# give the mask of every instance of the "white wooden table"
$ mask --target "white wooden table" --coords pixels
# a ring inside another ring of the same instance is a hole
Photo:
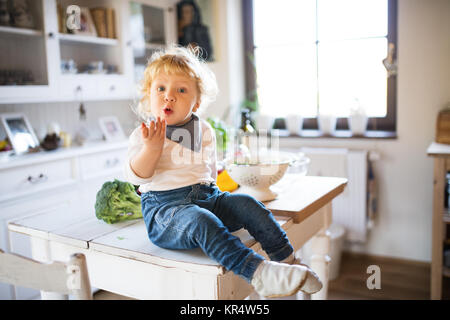
[[[55,260],[66,261],[71,253],[80,252],[86,256],[90,280],[93,287],[138,299],[242,299],[250,295],[253,290],[249,284],[208,257],[200,249],[190,250],[166,250],[153,245],[148,238],[143,219],[110,225],[96,219],[93,208],[92,212],[63,212],[55,210],[10,222],[8,226],[10,232],[17,232],[31,236],[32,258],[43,262]],[[328,254],[330,243],[329,235],[326,231],[332,222],[331,201],[344,190],[348,180],[342,178],[314,177],[287,174],[284,178],[272,187],[280,193],[277,199],[266,203],[286,232],[296,251],[313,236],[311,266],[321,279],[324,285],[321,291],[313,295],[311,299],[326,299],[328,286]],[[267,257],[259,245],[244,229],[235,232],[248,247]],[[68,298],[54,293],[40,292],[43,299]]]

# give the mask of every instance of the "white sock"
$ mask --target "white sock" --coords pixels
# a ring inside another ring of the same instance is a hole
[[[265,261],[261,262],[255,271],[252,277],[252,279],[259,278],[262,270],[264,266],[264,262]]]
[[[301,290],[307,293],[314,293],[318,291],[322,288],[322,284],[316,274],[307,266],[293,265],[264,260],[257,268],[252,278],[251,283],[257,293],[266,297],[280,297],[292,295]]]

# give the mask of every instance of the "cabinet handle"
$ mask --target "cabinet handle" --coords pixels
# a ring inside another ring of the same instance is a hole
[[[42,183],[48,180],[48,176],[42,173],[38,175],[40,176],[35,177],[31,176],[32,175],[28,176],[27,181],[32,184]]]
[[[54,39],[55,37],[54,33],[53,32],[49,32],[48,35],[48,36],[50,39]]]
[[[110,91],[114,91],[115,90],[115,86],[113,84],[110,88]]]
[[[107,159],[105,163],[105,165],[107,168],[111,168],[117,166],[119,164],[120,160],[117,158],[113,158],[115,159]]]

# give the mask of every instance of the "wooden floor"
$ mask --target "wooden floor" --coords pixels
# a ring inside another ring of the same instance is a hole
[[[339,277],[329,283],[329,300],[427,300],[430,298],[430,264],[389,258],[369,256],[344,252],[342,256]],[[368,290],[366,282],[369,276],[366,268],[371,265],[376,265],[380,267],[381,275],[381,289]],[[125,297],[119,296],[104,291],[100,291],[94,295],[94,299],[100,300],[123,299],[130,299]],[[450,278],[443,278],[443,300],[450,300]]]
[[[107,291],[99,290],[94,295],[94,300],[135,300],[135,299],[124,296],[118,295],[115,294]]]
[[[387,300],[426,300],[430,299],[430,263],[425,263],[396,259],[363,255],[344,252],[342,258],[339,277],[329,283],[329,300],[376,300],[380,299]],[[366,283],[370,274],[367,273],[367,267],[371,265],[379,265],[381,273],[381,289],[375,289],[369,290]],[[450,278],[443,278],[443,299],[450,299]]]

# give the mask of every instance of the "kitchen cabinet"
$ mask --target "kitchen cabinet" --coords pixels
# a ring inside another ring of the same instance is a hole
[[[35,215],[50,210],[60,212],[62,220],[64,214],[74,208],[82,215],[95,215],[94,206],[97,192],[105,181],[111,181],[115,179],[125,180],[122,171],[126,155],[127,141],[111,143],[99,141],[90,143],[82,147],[64,148],[49,152],[42,152],[11,157],[11,159],[0,161],[0,181],[5,181],[0,186],[0,205],[2,209],[0,213],[0,248],[5,251],[17,253],[31,258],[31,249],[29,240],[26,236],[15,233],[8,233],[7,228],[8,222],[14,219]],[[9,299],[32,299],[39,297],[39,291],[26,288],[16,287],[0,282],[0,300]],[[43,225],[48,222],[42,221]]]
[[[136,96],[138,80],[141,76],[147,60],[153,51],[176,41],[176,21],[175,0],[166,1],[158,0],[35,0],[30,2],[30,11],[34,20],[34,28],[21,28],[10,26],[0,26],[0,99],[0,103],[17,103],[61,101],[80,101],[126,99],[132,99]],[[62,16],[69,5],[92,8],[101,7],[113,9],[115,14],[115,38],[110,38],[78,34],[64,33],[62,25],[66,18],[58,19],[58,15]],[[92,69],[92,65],[104,65],[97,70]],[[89,72],[81,73],[87,67],[91,68]]]
[[[133,0],[129,2],[129,23],[131,42],[133,66],[134,66],[134,82],[139,83],[142,79],[143,72],[145,68],[147,61],[155,51],[167,45],[177,42],[176,31],[176,1]]]
[[[17,101],[23,102],[32,101],[37,98],[48,98],[54,96],[59,64],[58,51],[58,42],[55,36],[57,32],[56,25],[56,10],[53,0],[36,0],[29,2],[30,6],[30,11],[33,17],[34,23],[34,29],[8,26],[0,26],[0,67],[0,103],[5,103]]]
[[[128,5],[127,1],[108,0],[104,1],[64,0],[55,0],[54,7],[60,8],[59,12],[64,12],[69,5],[76,5],[81,8],[86,7],[90,9],[100,7],[114,10],[115,20],[115,38],[107,38],[97,30],[97,36],[74,34],[58,32],[58,46],[60,63],[67,63],[73,61],[76,65],[78,73],[72,74],[59,72],[58,91],[57,100],[70,101],[129,99],[132,95],[132,72],[129,55],[128,29],[125,17],[128,13]],[[89,65],[96,65],[100,68],[90,70],[89,73],[80,73]]]

